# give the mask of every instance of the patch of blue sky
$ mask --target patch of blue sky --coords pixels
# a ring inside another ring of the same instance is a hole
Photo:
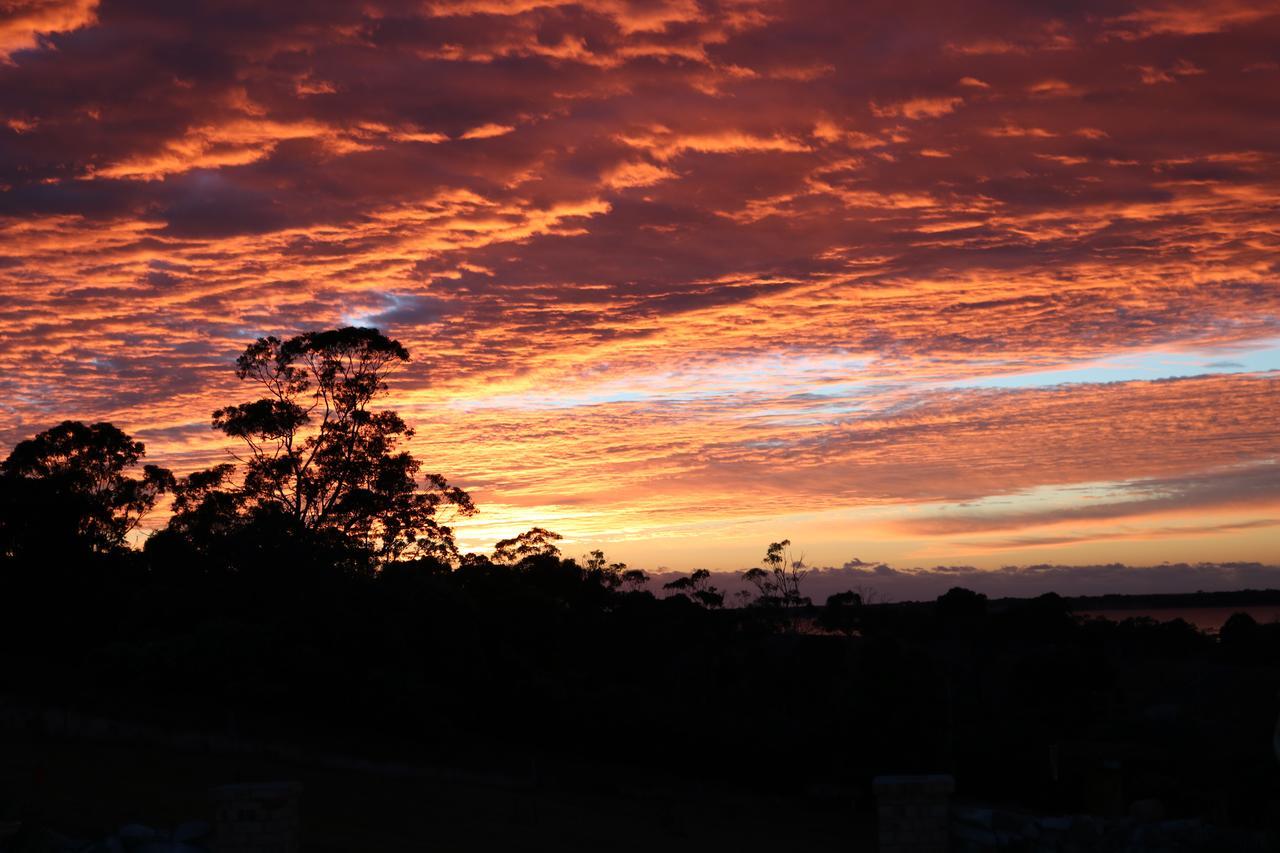
[[[1054,484],[1038,486],[1009,493],[992,495],[971,500],[932,506],[929,511],[944,518],[950,511],[968,517],[987,515],[1004,515],[1012,511],[1022,514],[1131,499],[1142,481],[1117,480],[1113,481],[1095,481],[1070,484]]]
[[[869,406],[867,400],[846,396],[820,401],[812,397],[799,401],[792,408],[776,407],[753,408],[736,414],[738,418],[754,420],[763,419],[793,423],[797,425],[808,425],[813,423],[828,422],[833,417],[856,414],[868,410]]]
[[[1078,383],[1101,383],[1125,381],[1171,379],[1214,374],[1259,373],[1280,370],[1280,339],[1270,339],[1251,345],[1238,345],[1230,347],[1180,350],[1156,349],[1087,361],[1057,369],[1006,373],[958,379],[944,384],[950,387],[1007,388],[1040,387]]]
[[[865,384],[844,380],[866,369],[870,359],[841,356],[823,357],[779,355],[737,359],[679,370],[614,381],[604,379],[557,393],[534,391],[495,395],[479,400],[471,399],[458,402],[463,409],[502,407],[564,409],[618,403],[647,403],[652,404],[708,402],[763,393],[780,396],[806,394],[819,398],[797,406],[797,411],[813,412],[815,407],[841,407],[847,395]]]
[[[1118,480],[1114,481],[1096,481],[1072,484],[1053,484],[961,501],[917,505],[906,510],[903,518],[928,524],[945,525],[949,520],[962,525],[954,532],[961,536],[971,524],[975,533],[990,532],[983,527],[990,524],[995,529],[1041,523],[1053,523],[1056,519],[1070,520],[1073,513],[1087,513],[1083,520],[1088,522],[1087,514],[1090,507],[1122,506],[1136,499],[1149,499],[1159,495],[1141,480]]]
[[[614,404],[673,405],[731,403],[726,413],[741,418],[788,422],[801,426],[879,409],[888,402],[896,409],[911,402],[886,393],[908,391],[913,385],[920,393],[939,388],[1029,388],[1061,385],[1183,378],[1202,375],[1280,371],[1280,337],[1241,345],[1181,349],[1159,348],[1077,362],[1050,369],[1030,369],[1020,366],[985,363],[972,366],[973,376],[914,382],[896,373],[879,374],[872,359],[842,353],[822,356],[788,354],[730,359],[674,371],[614,379],[597,375],[594,381],[570,383],[561,391],[533,390],[458,401],[455,405],[464,409],[509,408],[536,409],[567,409]],[[761,404],[768,397],[768,405],[742,405],[751,397]]]

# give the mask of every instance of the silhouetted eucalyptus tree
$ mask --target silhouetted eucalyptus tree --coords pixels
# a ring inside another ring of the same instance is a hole
[[[626,569],[620,574],[621,585],[631,592],[639,592],[650,582],[650,576],[643,569]]]
[[[243,468],[235,485],[233,466],[225,465],[191,475],[176,486],[174,530],[211,533],[240,519],[273,516],[294,527],[359,547],[378,562],[415,557],[453,558],[457,554],[453,534],[444,517],[445,509],[464,516],[475,512],[470,496],[435,473],[419,478],[421,463],[397,445],[414,433],[394,411],[374,411],[370,405],[387,391],[386,376],[410,358],[405,347],[374,329],[351,327],[321,332],[309,332],[284,341],[274,337],[261,338],[247,348],[235,363],[237,376],[260,387],[267,395],[258,400],[215,410],[212,426],[243,442],[245,453],[236,456]]]
[[[807,606],[811,601],[800,594],[800,583],[807,574],[802,557],[796,558],[791,554],[789,539],[770,544],[763,562],[765,567],[751,569],[742,574],[742,579],[754,585],[758,591],[758,596],[753,604],[760,606]]]
[[[609,563],[602,550],[593,550],[583,558],[583,566],[586,576],[600,584],[607,589],[614,590],[628,581],[628,576],[631,575],[631,582],[634,583],[634,576],[624,563],[619,562]]]
[[[819,625],[826,630],[839,632],[851,637],[860,627],[863,604],[862,594],[851,590],[830,595],[819,615]]]
[[[724,600],[724,594],[717,588],[710,584],[710,572],[705,569],[697,569],[688,576],[675,579],[663,585],[665,589],[684,596],[706,608],[719,608],[723,606]]]
[[[139,479],[126,476],[126,471],[137,466],[146,451],[142,442],[136,441],[110,423],[87,424],[68,420],[17,445],[0,466],[0,556],[45,558],[75,552],[105,554],[123,547],[127,537],[174,482],[168,469],[146,464]]]
[[[506,565],[514,565],[532,557],[560,557],[560,550],[555,543],[564,537],[559,534],[537,526],[514,537],[502,540],[496,543],[492,558],[493,562]]]
[[[986,595],[961,587],[953,587],[936,599],[934,610],[934,618],[941,630],[948,634],[971,634],[976,631],[986,617],[988,600]]]

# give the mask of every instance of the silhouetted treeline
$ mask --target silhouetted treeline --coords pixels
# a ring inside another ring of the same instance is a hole
[[[476,557],[453,569],[427,559],[391,565],[374,575],[347,572],[319,546],[282,536],[241,558],[235,573],[161,560],[153,553],[98,555],[74,565],[35,564],[10,557],[0,573],[1,655],[8,690],[50,701],[218,730],[232,718],[242,731],[282,738],[333,738],[379,750],[394,741],[426,760],[522,762],[539,753],[644,765],[694,775],[803,789],[817,783],[861,786],[875,773],[952,769],[966,793],[1058,810],[1107,810],[1096,787],[1107,761],[1124,767],[1126,800],[1159,797],[1172,812],[1245,822],[1265,820],[1277,773],[1270,747],[1280,672],[1280,627],[1233,616],[1216,640],[1182,623],[1077,621],[1054,595],[988,614],[979,595],[955,590],[930,605],[834,605],[781,615],[757,608],[711,610],[687,598],[631,591],[554,554],[530,555],[510,565]],[[796,631],[803,624],[823,626],[821,634]]]
[[[215,414],[215,425],[249,445],[239,471],[225,466],[179,478],[161,468],[139,468],[145,448],[111,425],[67,422],[17,446],[0,468],[0,655],[6,690],[30,698],[193,727],[226,727],[269,737],[340,742],[436,761],[524,761],[535,755],[558,755],[794,790],[833,784],[865,789],[872,774],[943,770],[957,773],[962,793],[1059,811],[1113,811],[1136,799],[1159,798],[1172,815],[1193,814],[1231,823],[1276,825],[1277,768],[1271,745],[1280,679],[1280,627],[1235,615],[1215,639],[1182,622],[1078,620],[1056,594],[992,607],[983,595],[958,588],[926,604],[870,605],[852,590],[814,606],[803,596],[803,569],[784,541],[770,547],[752,581],[760,594],[729,607],[704,572],[650,591],[645,576],[596,552],[577,560],[561,555],[557,534],[539,527],[497,544],[491,554],[458,554],[443,513],[475,511],[468,496],[436,476],[420,478],[417,461],[395,447],[409,427],[368,407],[402,349],[371,330],[343,330],[286,341],[260,340],[241,358],[240,374],[267,387],[268,397]],[[130,532],[167,491],[174,495],[173,519],[140,548],[128,547]]]

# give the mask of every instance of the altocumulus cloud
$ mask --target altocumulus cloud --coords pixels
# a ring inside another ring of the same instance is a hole
[[[544,520],[582,542],[617,539],[641,553],[644,540],[687,533],[713,544],[760,520],[762,498],[778,519],[848,510],[858,537],[915,536],[941,549],[958,530],[1001,532],[989,559],[1019,540],[1104,541],[1131,529],[1191,528],[1178,514],[1204,511],[1203,542],[1244,542],[1277,501],[1241,471],[1267,472],[1278,455],[1276,371],[1246,368],[1231,353],[1280,338],[1275,198],[1280,188],[1280,69],[1274,57],[1280,22],[1274,3],[1131,0],[1051,7],[1009,2],[858,4],[750,0],[562,2],[160,3],[147,0],[14,0],[0,6],[0,383],[7,401],[0,436],[8,444],[64,416],[112,418],[185,466],[219,457],[204,418],[228,393],[227,366],[249,337],[355,321],[383,324],[415,353],[395,382],[400,406],[424,423],[417,449],[473,488],[490,513],[473,531],[476,541]],[[1205,352],[1218,376],[1036,387],[965,387],[965,382],[1035,374],[1119,354]],[[1116,491],[1101,509],[1058,508],[973,516],[961,504],[1101,482],[1150,484]]]

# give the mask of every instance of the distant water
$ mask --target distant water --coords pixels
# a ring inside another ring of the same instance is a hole
[[[1076,611],[1076,616],[1106,619],[1119,622],[1129,618],[1148,617],[1157,621],[1171,621],[1181,619],[1204,631],[1216,633],[1232,614],[1239,612],[1247,613],[1260,624],[1280,620],[1280,604],[1271,605],[1147,608]]]

